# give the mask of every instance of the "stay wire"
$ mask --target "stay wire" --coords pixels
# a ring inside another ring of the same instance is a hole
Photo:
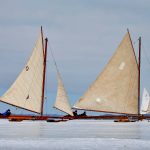
[[[142,46],[143,53],[146,59],[148,64],[150,65],[150,59],[148,57],[147,51],[146,53],[143,43]]]
[[[60,74],[59,71],[56,61],[55,57],[54,56],[53,50],[50,43],[49,44],[50,49],[49,47],[51,54],[51,56],[53,60],[54,65],[58,74]]]
[[[54,56],[53,49],[49,41],[48,45],[49,43],[49,47],[50,53],[48,54],[52,56],[50,56],[52,59],[52,61],[56,72],[57,80],[59,75],[60,76],[59,70],[57,65],[56,60]],[[57,81],[58,83],[58,80]],[[53,103],[53,105],[54,105],[54,104]]]

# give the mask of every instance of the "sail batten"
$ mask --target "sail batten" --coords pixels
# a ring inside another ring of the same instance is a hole
[[[5,103],[21,108],[27,110],[38,113],[41,113],[42,94],[43,75],[43,61],[44,63],[43,52],[42,37],[41,32],[40,34],[30,57],[24,68],[10,88],[6,91],[2,97],[0,97],[0,100]]]
[[[138,114],[138,66],[135,54],[129,32],[127,32],[119,46],[113,56],[108,63],[102,72],[81,98],[79,100],[75,105],[74,108],[82,109],[87,110],[103,112],[110,112],[126,114]]]

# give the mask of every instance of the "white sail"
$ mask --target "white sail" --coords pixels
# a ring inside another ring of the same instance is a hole
[[[135,54],[130,37],[129,33],[128,31],[117,49],[115,53],[109,62],[106,66],[103,71],[98,77],[95,82],[91,85],[85,94],[80,99],[75,105],[74,108],[94,111],[109,112],[119,113],[130,114],[137,114],[138,112],[138,66]]]
[[[72,116],[73,116],[73,115],[70,104],[69,105],[69,100],[65,89],[63,83],[59,72],[57,70],[57,80],[58,84],[57,93],[56,100],[54,106],[56,108]]]
[[[37,41],[30,58],[22,71],[16,80],[8,90],[0,99],[2,101],[9,104],[25,109],[29,110],[34,112],[41,113],[42,97],[42,93],[43,75],[43,65],[44,59],[43,54],[42,35],[40,34]]]
[[[149,108],[150,102],[150,96],[147,90],[144,88],[142,100],[140,113],[142,114],[146,114],[150,112]]]

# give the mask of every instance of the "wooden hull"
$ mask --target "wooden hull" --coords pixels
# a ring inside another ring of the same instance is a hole
[[[47,122],[64,122],[68,121],[68,119],[48,119]]]
[[[119,116],[110,115],[96,116],[58,116],[60,117],[52,116],[38,116],[22,115],[13,115],[6,117],[0,116],[0,119],[7,119],[11,121],[21,121],[25,120],[40,121],[45,121],[49,119],[57,119],[66,120],[64,119],[68,120],[81,119],[90,119],[94,120],[92,119],[97,120],[97,119],[100,120],[118,120],[119,123],[119,120],[126,120],[124,121],[125,123],[127,119],[128,121],[128,118],[130,117],[121,115]],[[131,120],[141,120],[145,119],[150,120],[150,116],[135,116],[131,118],[133,119]]]
[[[20,122],[24,120],[21,119],[12,118],[8,120],[11,122]]]
[[[118,120],[114,120],[114,122],[135,122],[139,120],[135,120],[125,119],[116,119]]]
[[[23,115],[11,115],[7,117],[0,116],[0,119],[4,119],[13,120],[34,120],[32,121],[37,120],[46,120],[50,117],[52,116],[37,116]]]

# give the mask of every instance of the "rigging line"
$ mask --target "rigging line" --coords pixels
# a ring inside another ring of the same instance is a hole
[[[52,58],[57,72],[57,79],[58,77],[57,81],[58,83],[57,84],[59,85],[59,81],[58,80],[60,79],[62,83],[61,83],[64,88],[65,89],[65,86],[64,85],[62,81],[61,75],[58,68],[54,55],[53,50],[50,44],[49,42],[49,44],[51,55]],[[66,93],[67,98],[69,99],[68,95],[66,91],[66,89],[65,91]],[[70,102],[68,102],[69,104],[70,106]],[[58,109],[58,108],[57,107],[57,109]]]
[[[49,50],[50,49],[51,56],[53,60],[54,65],[56,69],[57,77],[57,84],[59,84],[58,78],[59,80],[59,77],[62,81],[61,76],[61,75],[58,68],[55,57],[54,56],[53,50],[51,44],[49,42],[49,48],[50,46]],[[63,84],[63,86],[64,86],[64,85]]]
[[[150,58],[149,60],[148,55],[143,44],[144,43],[141,44],[143,53],[145,58],[146,58],[147,62],[149,65],[147,66],[150,66]],[[144,81],[143,77],[142,79],[141,77],[142,83]]]
[[[54,56],[53,50],[50,44],[49,42],[49,44],[50,50],[53,61],[57,72],[57,78],[60,78],[62,80],[61,74],[58,68],[55,57]],[[64,84],[63,85],[64,87]]]
[[[133,44],[134,46],[137,42],[138,44],[139,39],[137,39],[137,40],[133,42]]]
[[[150,68],[150,58],[149,60],[148,55],[143,44],[140,46],[142,46],[142,50],[145,58],[146,58],[147,62],[149,65],[148,65]],[[142,79],[141,77],[142,83],[144,81],[143,77]]]
[[[146,53],[143,43],[142,45],[143,53],[146,59],[148,64],[150,64],[150,59],[148,58],[147,51]]]
[[[59,74],[59,70],[54,56],[53,50],[50,44],[49,42],[49,44],[50,50],[53,61],[56,68],[56,70]]]

